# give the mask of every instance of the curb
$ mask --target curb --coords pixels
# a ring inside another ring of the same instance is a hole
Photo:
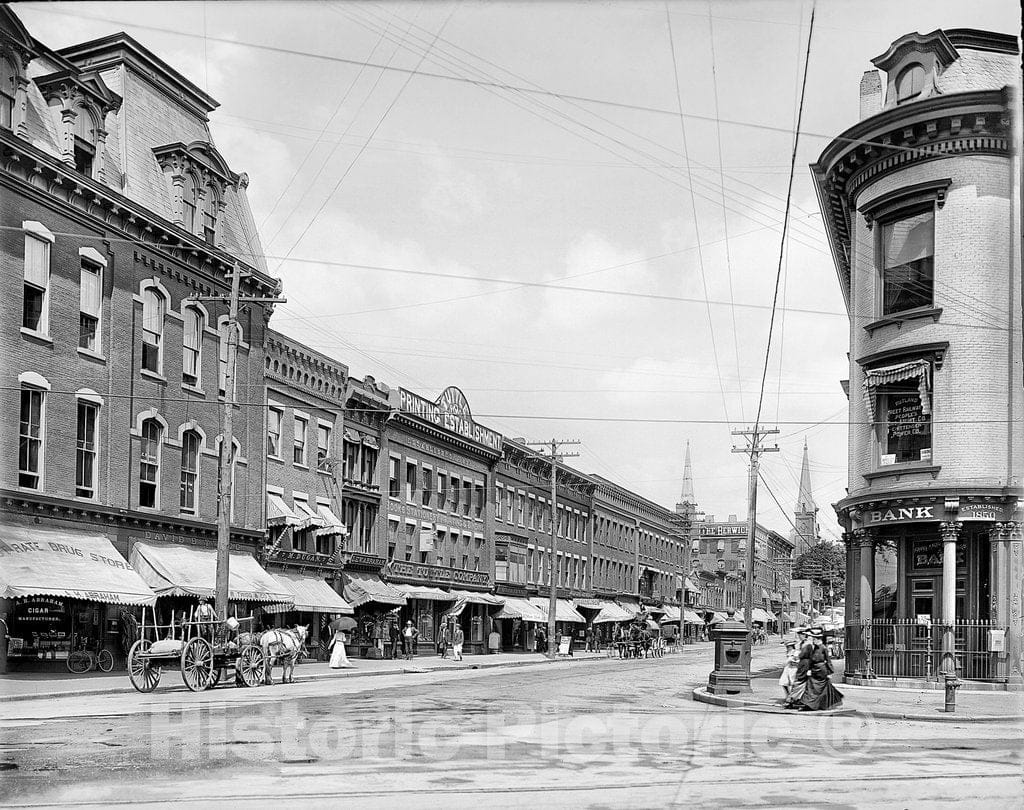
[[[868,718],[874,718],[946,723],[953,722],[1018,722],[1024,720],[1024,714],[1005,715],[986,715],[946,713],[936,709],[934,714],[929,714],[893,711],[877,711],[848,707],[810,712],[799,712],[741,697],[732,697],[713,695],[707,692],[706,685],[694,689],[691,694],[694,701],[726,709],[793,716],[825,717],[836,716],[856,716]]]
[[[351,671],[346,670],[344,674],[331,672],[309,675],[296,675],[294,683],[312,683],[328,678],[365,678],[392,675],[494,669],[521,666],[550,664],[564,661],[571,662],[582,662],[612,660],[602,657],[580,657],[567,656],[562,658],[525,661],[509,661],[491,664],[485,663],[476,664],[467,662],[463,665],[448,665],[425,668],[411,668],[405,667],[394,670],[377,670],[365,672]],[[83,691],[67,691],[13,695],[0,695],[0,703],[41,699],[53,699],[120,694],[130,691],[134,692],[129,682],[118,687]],[[280,685],[279,681],[273,685]]]

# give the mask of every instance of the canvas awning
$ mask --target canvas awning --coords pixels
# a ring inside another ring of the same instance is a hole
[[[684,580],[684,587],[686,591],[696,592],[699,590],[689,577],[685,577]]]
[[[714,611],[712,617],[708,623],[712,624],[720,623],[728,621],[728,616],[720,612]]]
[[[170,544],[157,544],[137,542],[132,548],[130,561],[139,574],[159,596],[203,596],[213,599],[216,595],[217,551],[213,549]],[[231,553],[229,559],[229,599],[233,601],[247,601],[292,604],[294,595],[258,564],[252,556],[241,553]]]
[[[405,594],[398,590],[393,586],[383,582],[378,576],[368,575],[347,574],[348,583],[344,588],[344,597],[354,608],[372,602],[395,606],[404,606],[407,602]]]
[[[875,420],[875,394],[878,387],[891,383],[918,378],[918,391],[921,403],[923,415],[929,415],[931,411],[930,396],[930,362],[923,360],[915,360],[910,362],[889,366],[865,370],[862,384],[863,400],[871,421]]]
[[[450,593],[435,587],[407,584],[393,584],[392,587],[403,594],[408,599],[416,599],[430,601],[454,601],[455,597]]]
[[[324,522],[324,526],[317,528],[316,533],[317,537],[332,535],[347,535],[347,528],[343,523],[333,512],[328,505],[317,503],[317,511]]]
[[[295,605],[273,605],[263,609],[267,613],[281,613],[293,610],[298,611],[328,614],[339,614],[350,615],[354,612],[352,607],[325,581],[316,577],[289,572],[276,572],[272,575],[285,588],[292,593]]]
[[[101,535],[8,526],[0,529],[0,598],[13,598],[33,596],[50,596],[117,604],[154,605],[157,595],[129,563],[116,550],[107,538]]]
[[[288,506],[284,501],[282,496],[272,493],[267,493],[267,522],[268,526],[294,526],[301,521]]]
[[[659,613],[663,614],[667,612],[665,606],[645,605],[644,607],[647,612],[652,614],[655,613]]]
[[[673,606],[666,606],[665,614],[661,620],[663,623],[672,622],[678,622],[681,617],[681,611],[679,607]]]
[[[581,608],[591,610],[600,610],[607,604],[607,600],[603,600],[595,598],[578,598],[573,600],[573,603],[577,609]]]
[[[600,611],[593,621],[594,624],[627,622],[631,621],[635,616],[613,601],[602,600],[602,607]]]
[[[586,623],[586,619],[577,611],[568,600],[562,599],[557,599],[555,620],[563,622]],[[539,597],[534,597],[530,599],[530,603],[544,614],[543,622],[548,620],[548,610],[549,602],[547,598]]]
[[[472,604],[481,604],[491,606],[500,606],[505,604],[506,598],[486,593],[453,589],[449,592],[452,598]]]
[[[495,614],[495,618],[508,619],[520,619],[524,621],[537,622],[546,622],[546,612],[542,612],[528,601],[528,600],[516,597],[505,597],[505,603],[501,609]]]
[[[293,502],[295,507],[294,511],[299,522],[295,526],[295,530],[304,530],[313,527],[319,529],[325,526],[326,522],[322,516],[310,506],[308,502],[300,499],[294,499]]]
[[[690,610],[684,610],[683,617],[684,622],[690,624],[703,624],[704,620],[695,612]]]

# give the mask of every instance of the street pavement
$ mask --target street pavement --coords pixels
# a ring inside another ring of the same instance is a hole
[[[250,806],[369,807],[594,807],[731,806],[748,807],[834,806],[939,807],[953,803],[990,808],[1021,806],[1020,726],[1010,723],[936,723],[803,713],[778,714],[726,710],[692,701],[691,689],[705,681],[712,662],[710,644],[659,659],[564,661],[502,666],[311,678],[295,684],[247,689],[227,686],[197,695],[183,690],[173,673],[155,692],[142,696],[128,686],[119,694],[100,693],[4,702],[1,722],[0,795],[5,805],[17,807],[98,806],[129,802],[143,806],[188,808],[243,802]],[[780,653],[771,646],[754,650],[755,671],[776,666]]]

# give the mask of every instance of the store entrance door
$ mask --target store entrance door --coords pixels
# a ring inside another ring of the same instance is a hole
[[[938,630],[941,619],[941,577],[937,576],[913,577],[910,583],[910,618],[913,623],[910,628],[909,641],[909,677],[927,678],[931,676],[937,666],[937,657],[940,651]]]

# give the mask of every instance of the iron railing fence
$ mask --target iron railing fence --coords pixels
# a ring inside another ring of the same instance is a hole
[[[863,674],[867,672],[876,677],[918,679],[937,681],[942,677],[943,636],[946,628],[940,623],[927,624],[909,620],[875,620],[846,624],[846,674]],[[990,651],[992,630],[1006,630],[1005,626],[988,621],[974,620],[958,620],[953,627],[954,651],[957,673],[960,678],[985,681],[1005,680],[1005,675],[999,671],[998,654]]]

